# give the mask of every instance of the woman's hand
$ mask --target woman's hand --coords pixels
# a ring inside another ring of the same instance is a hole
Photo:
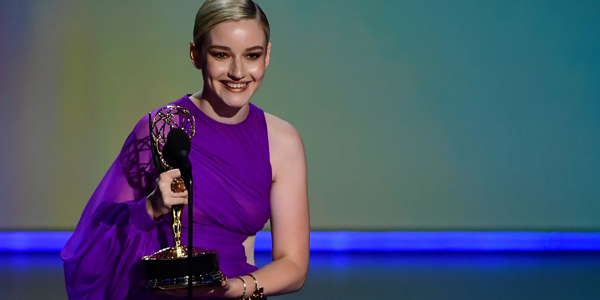
[[[150,216],[156,219],[165,214],[169,213],[172,206],[182,204],[187,206],[188,200],[188,191],[186,190],[182,192],[172,192],[171,185],[174,180],[181,177],[181,173],[179,169],[174,169],[161,173],[156,182],[155,189],[147,197],[146,207]]]
[[[235,299],[239,298],[243,292],[243,285],[241,280],[235,278],[231,280],[227,279],[221,282],[221,285],[213,285],[194,287],[193,290],[193,297],[213,297]],[[187,288],[180,288],[182,289],[166,290],[159,290],[155,292],[157,293],[169,295],[175,297],[186,297],[188,292]],[[247,290],[246,295],[250,295],[252,292],[253,286],[247,286]]]

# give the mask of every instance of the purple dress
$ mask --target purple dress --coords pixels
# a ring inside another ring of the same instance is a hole
[[[140,288],[145,282],[141,258],[167,246],[174,246],[170,215],[165,215],[156,221],[149,216],[145,207],[146,196],[153,190],[158,173],[152,160],[147,116],[140,120],[127,139],[118,157],[107,172],[86,206],[74,233],[60,253],[64,263],[67,292],[70,299],[171,299]],[[263,111],[251,103],[248,117],[243,122],[233,125],[220,123],[206,116],[190,99],[188,95],[173,103],[189,110],[196,119],[196,134],[192,139],[192,148],[189,156],[193,167],[194,189],[194,246],[219,251],[219,263],[224,274],[230,278],[254,271],[258,268],[247,263],[243,241],[263,228],[270,216],[270,205],[269,196],[272,180],[266,123]],[[187,245],[187,205],[182,214],[182,242]]]

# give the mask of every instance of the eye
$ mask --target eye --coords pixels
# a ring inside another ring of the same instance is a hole
[[[218,59],[225,59],[229,57],[227,53],[219,52],[215,53],[212,53],[212,56]]]
[[[251,60],[255,60],[259,59],[262,55],[262,53],[252,53],[250,54],[246,55],[247,59]]]

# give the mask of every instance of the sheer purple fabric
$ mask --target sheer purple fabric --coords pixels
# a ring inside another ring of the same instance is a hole
[[[140,120],[126,141],[119,155],[109,169],[90,199],[73,234],[61,252],[64,265],[67,291],[70,299],[171,299],[140,288],[145,282],[141,257],[173,244],[170,216],[166,215],[156,221],[149,216],[145,207],[145,198],[153,189],[158,173],[153,165],[147,116]],[[269,194],[272,181],[266,123],[263,111],[251,104],[248,117],[241,123],[234,125],[223,124],[211,119],[199,110],[190,98],[186,96],[172,104],[187,108],[196,117],[196,134],[192,141],[190,160],[193,166],[194,190],[194,246],[218,251],[221,270],[229,278],[253,272],[257,267],[246,263],[243,241],[263,228],[270,216]],[[183,213],[182,243],[187,244],[187,206]]]

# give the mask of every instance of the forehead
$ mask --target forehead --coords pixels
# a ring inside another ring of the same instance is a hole
[[[258,20],[251,19],[224,22],[217,25],[209,32],[208,45],[220,45],[229,47],[233,49],[239,47],[244,49],[250,47],[260,45],[264,45],[266,42],[265,34]]]

